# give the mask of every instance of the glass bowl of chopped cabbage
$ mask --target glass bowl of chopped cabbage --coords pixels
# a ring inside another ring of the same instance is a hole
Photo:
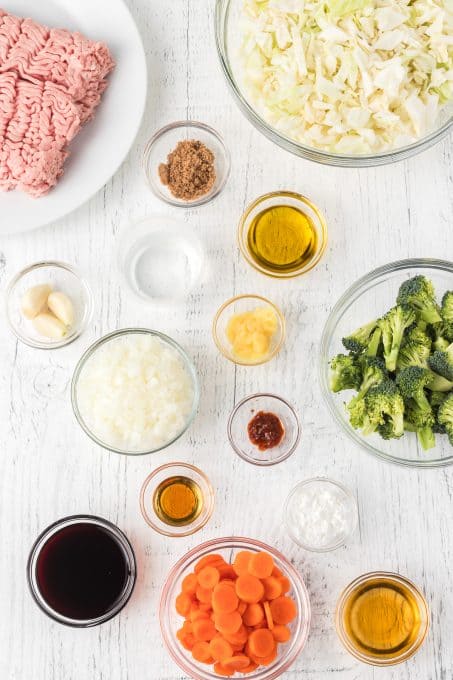
[[[107,450],[126,455],[145,455],[164,449],[182,436],[196,417],[199,399],[199,386],[195,366],[184,350],[171,338],[157,331],[140,328],[125,328],[105,335],[90,346],[81,357],[74,371],[71,389],[73,411],[80,426],[93,441]]]
[[[216,0],[216,43],[223,71],[241,109],[258,130],[285,149],[299,156],[325,164],[354,167],[379,165],[407,158],[433,145],[448,133],[453,121],[453,16],[446,0],[433,3],[426,0],[334,0]]]
[[[319,374],[323,396],[333,417],[348,436],[362,448],[383,460],[405,466],[423,468],[444,467],[453,464],[453,262],[429,259],[413,259],[394,262],[374,270],[357,281],[343,294],[330,313],[321,338]]]

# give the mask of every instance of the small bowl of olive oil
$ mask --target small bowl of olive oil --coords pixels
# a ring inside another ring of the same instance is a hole
[[[145,479],[140,492],[140,503],[142,514],[148,525],[161,534],[174,537],[191,535],[203,527],[212,515],[214,504],[214,491],[209,480],[201,470],[187,463],[178,462],[164,465],[156,469]]]
[[[292,278],[308,272],[318,264],[325,250],[327,243],[327,228],[325,218],[316,206],[307,198],[297,193],[288,191],[265,193],[248,206],[239,223],[238,236],[241,252],[248,263],[263,274],[277,278]]]
[[[413,583],[401,575],[385,572],[373,572],[358,577],[344,590],[337,605],[336,614],[336,627],[340,640],[349,652],[358,660],[376,666],[391,666],[407,660],[418,651],[425,639],[429,628],[429,612],[425,598]]]

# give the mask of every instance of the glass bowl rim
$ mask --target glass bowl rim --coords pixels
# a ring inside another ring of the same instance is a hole
[[[291,456],[295,451],[300,443],[301,433],[301,429],[300,420],[293,406],[287,400],[280,396],[269,392],[259,392],[247,396],[242,399],[235,405],[230,414],[227,423],[227,433],[230,444],[236,454],[242,459],[247,462],[260,467],[268,467],[282,462]],[[241,407],[251,400],[261,397],[264,397],[276,399],[285,405],[289,409],[295,425],[296,433],[295,439],[288,451],[278,458],[274,460],[266,460],[260,461],[252,459],[246,455],[237,447],[231,431],[233,421],[237,413]]]
[[[78,361],[74,370],[71,383],[71,401],[73,412],[79,425],[92,441],[105,450],[128,456],[139,456],[152,454],[167,448],[181,437],[188,429],[194,420],[198,410],[200,394],[199,379],[193,361],[182,347],[169,336],[156,330],[138,327],[127,327],[110,332],[100,337],[87,348]],[[149,335],[159,338],[164,344],[168,345],[177,351],[181,357],[187,370],[191,377],[194,392],[192,409],[182,430],[169,441],[155,449],[144,451],[133,452],[109,446],[94,434],[86,425],[80,413],[77,402],[77,386],[78,380],[87,360],[91,357],[98,348],[110,340],[128,334],[142,334]]]
[[[378,667],[388,667],[397,665],[409,659],[417,653],[422,646],[428,634],[430,627],[430,612],[428,604],[424,595],[417,585],[407,577],[401,575],[396,572],[382,571],[372,571],[361,575],[352,580],[348,585],[344,587],[339,596],[335,610],[335,626],[338,637],[345,648],[352,656],[361,661],[370,665]],[[354,589],[372,579],[373,578],[381,578],[399,584],[403,584],[408,587],[415,596],[421,612],[424,616],[423,625],[420,626],[420,634],[410,650],[406,651],[399,659],[384,659],[380,661],[375,659],[355,650],[349,642],[349,639],[343,628],[341,617],[342,611],[347,598]]]
[[[166,614],[170,591],[173,584],[188,566],[191,560],[208,549],[218,550],[237,547],[243,549],[263,550],[268,552],[282,562],[293,587],[297,592],[305,610],[299,613],[299,617],[304,617],[300,622],[301,629],[300,638],[290,657],[284,661],[280,667],[261,677],[260,680],[275,680],[292,665],[304,648],[309,636],[312,612],[308,590],[304,580],[292,563],[277,549],[261,541],[245,537],[227,536],[206,541],[187,552],[174,564],[166,578],[162,588],[159,605],[159,618],[162,636],[167,650],[175,663],[186,673],[193,677],[174,650],[173,640],[168,637],[165,629],[166,619]],[[248,676],[253,680],[255,676],[255,671]]]
[[[23,343],[36,349],[50,350],[68,346],[82,335],[89,325],[93,316],[93,294],[91,288],[86,279],[74,266],[62,261],[49,259],[39,261],[31,264],[25,267],[15,274],[8,284],[5,293],[5,308],[8,324],[15,337]],[[51,343],[32,339],[20,333],[12,321],[9,306],[10,297],[14,289],[23,277],[44,267],[48,267],[66,271],[70,273],[78,281],[83,292],[85,307],[84,319],[75,333],[69,335],[59,341]]]
[[[217,53],[222,71],[229,87],[240,110],[256,129],[277,145],[295,155],[321,164],[334,166],[355,168],[362,167],[373,167],[403,160],[428,149],[448,135],[453,125],[453,115],[448,121],[432,132],[406,146],[379,152],[375,154],[360,154],[352,155],[330,152],[305,145],[290,138],[276,130],[262,118],[258,114],[242,94],[238,84],[235,79],[228,55],[225,36],[231,0],[216,0],[214,19],[215,25],[215,37]]]
[[[74,628],[86,628],[102,624],[113,618],[126,606],[132,595],[137,580],[137,566],[135,554],[129,539],[123,531],[111,521],[97,515],[89,514],[76,514],[63,517],[53,522],[44,529],[40,533],[34,541],[28,555],[26,568],[27,582],[32,598],[39,608],[50,618],[64,625]],[[91,619],[72,619],[61,614],[48,604],[40,593],[38,585],[35,581],[36,562],[42,549],[51,537],[66,527],[83,523],[90,523],[101,527],[115,536],[127,556],[130,573],[122,595],[114,607],[104,615]]]
[[[318,361],[318,377],[324,402],[333,418],[345,434],[361,448],[375,457],[404,467],[425,469],[446,467],[453,464],[453,454],[442,458],[428,460],[418,459],[404,459],[384,452],[363,439],[352,427],[341,418],[328,385],[328,347],[337,323],[342,316],[360,296],[361,292],[368,290],[371,284],[386,274],[412,269],[422,268],[445,272],[453,275],[453,261],[431,258],[409,258],[391,262],[374,269],[358,279],[346,289],[332,308],[325,323],[321,338]]]
[[[318,265],[324,254],[328,243],[328,232],[326,219],[316,204],[307,197],[297,192],[289,190],[276,190],[258,196],[255,200],[248,204],[239,221],[237,231],[237,238],[241,254],[249,265],[257,271],[267,276],[281,280],[286,280],[295,278],[308,273]],[[271,271],[262,266],[253,259],[250,254],[246,244],[247,238],[247,234],[245,230],[248,225],[248,219],[252,211],[261,204],[278,197],[286,198],[290,198],[310,208],[315,214],[318,220],[317,231],[321,234],[319,250],[313,259],[309,262],[307,267],[293,271],[287,274]]]
[[[148,186],[156,197],[168,204],[174,207],[183,208],[191,208],[204,205],[216,198],[223,190],[229,177],[231,168],[231,158],[229,150],[221,134],[212,127],[199,121],[193,120],[179,120],[162,127],[153,134],[146,144],[143,152],[142,165]],[[149,158],[152,150],[158,141],[174,130],[180,128],[190,128],[199,129],[215,138],[221,149],[224,162],[224,169],[223,176],[216,190],[205,195],[193,201],[184,201],[163,194],[159,192],[150,177],[149,172]]]
[[[224,357],[235,365],[248,366],[258,366],[268,362],[278,354],[282,347],[286,336],[286,323],[284,315],[278,306],[267,298],[257,294],[239,294],[228,299],[220,306],[215,315],[212,324],[212,333],[214,341],[219,351]],[[274,350],[267,355],[264,359],[254,362],[249,362],[234,358],[231,353],[225,351],[225,349],[218,336],[217,329],[218,322],[223,312],[231,305],[243,299],[253,299],[264,303],[272,308],[276,314],[279,321],[280,336]]]
[[[199,468],[189,463],[178,461],[174,461],[160,466],[154,470],[147,476],[142,485],[140,492],[140,508],[145,522],[154,530],[160,534],[174,538],[184,537],[192,535],[204,527],[212,516],[215,502],[215,493],[212,484],[206,474]],[[169,471],[176,467],[184,468],[199,475],[205,484],[208,492],[208,498],[203,497],[203,504],[208,500],[207,507],[207,513],[202,523],[194,527],[192,525],[196,522],[187,525],[187,531],[179,533],[172,532],[170,527],[166,530],[154,523],[146,509],[144,497],[150,482],[159,474],[165,470]]]
[[[305,550],[314,553],[327,553],[336,550],[345,545],[356,530],[358,525],[358,505],[357,500],[353,493],[350,489],[340,482],[331,478],[324,476],[316,476],[298,482],[290,491],[285,501],[283,509],[283,515],[286,529],[290,537],[294,542]],[[298,489],[309,484],[319,482],[328,483],[339,488],[352,503],[354,510],[354,520],[346,535],[334,544],[321,548],[317,548],[309,545],[294,536],[288,521],[288,511],[289,505],[294,495]]]

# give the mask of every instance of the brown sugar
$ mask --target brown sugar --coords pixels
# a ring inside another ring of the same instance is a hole
[[[214,162],[214,154],[201,141],[193,140],[185,140],[178,143],[176,147],[167,157],[167,162],[159,165],[158,171],[161,182],[168,187],[174,198],[190,201],[201,197],[209,193],[215,183],[216,177]]]

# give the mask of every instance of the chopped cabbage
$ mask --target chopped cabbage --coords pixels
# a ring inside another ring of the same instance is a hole
[[[250,103],[268,123],[290,138],[316,148],[339,153],[364,154],[389,150],[412,143],[432,130],[442,107],[453,99],[453,0],[242,0],[238,80]]]

